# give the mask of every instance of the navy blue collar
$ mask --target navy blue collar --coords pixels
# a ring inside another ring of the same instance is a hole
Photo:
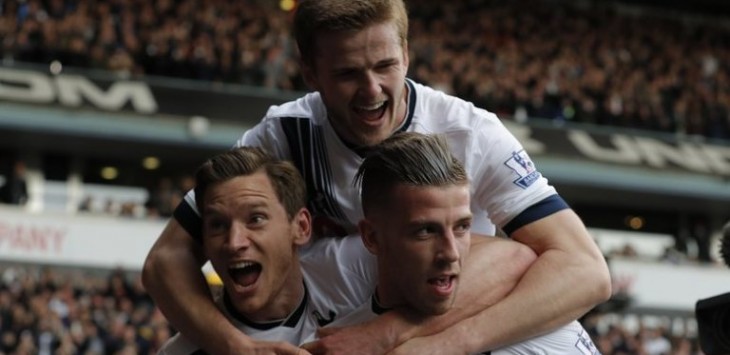
[[[391,310],[391,308],[387,308],[382,306],[379,301],[377,294],[377,287],[376,290],[372,295],[371,298],[371,309],[374,314],[380,315]]]

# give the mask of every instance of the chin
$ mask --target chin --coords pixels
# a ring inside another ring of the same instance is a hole
[[[379,132],[374,134],[362,137],[360,137],[361,144],[364,146],[374,146],[382,142],[386,139],[391,136],[391,133],[381,133]]]
[[[444,314],[448,312],[450,308],[451,307],[437,307],[433,308],[429,308],[429,311],[425,312],[424,311],[424,315],[429,316],[439,316]]]

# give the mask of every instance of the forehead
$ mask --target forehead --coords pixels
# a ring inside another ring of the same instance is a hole
[[[244,176],[238,176],[223,182],[211,185],[205,193],[204,202],[205,208],[221,204],[225,205],[247,203],[245,202],[259,201],[259,203],[278,203],[278,197],[269,178],[264,171],[259,171],[253,174]]]
[[[391,215],[399,215],[399,218],[405,221],[424,219],[461,218],[467,217],[471,214],[470,209],[470,193],[468,184],[451,185],[441,186],[416,186],[400,184],[395,186],[391,192],[391,197],[384,209]]]
[[[315,40],[316,56],[317,61],[321,58],[327,60],[337,59],[341,61],[356,59],[368,54],[389,55],[400,53],[401,46],[401,42],[396,25],[390,21],[385,23],[375,24],[360,30],[348,31],[326,32],[318,33]]]

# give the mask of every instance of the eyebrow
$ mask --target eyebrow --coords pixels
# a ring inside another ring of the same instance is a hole
[[[352,71],[361,71],[363,67],[352,65],[344,65],[340,67],[335,66],[331,68],[331,72],[338,73]],[[371,67],[377,67],[385,65],[390,65],[398,63],[398,57],[389,57],[380,60],[374,63]]]
[[[245,210],[260,209],[265,209],[269,208],[270,204],[263,201],[255,201],[257,202],[245,203],[237,205],[235,211],[239,211],[243,209]],[[203,206],[204,208],[201,214],[205,215],[208,214],[221,214],[219,208],[213,207],[209,204]]]

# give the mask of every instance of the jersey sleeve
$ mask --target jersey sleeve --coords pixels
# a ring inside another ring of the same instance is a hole
[[[334,303],[344,305],[351,305],[349,311],[366,302],[374,290],[377,282],[377,268],[376,257],[365,248],[359,236],[349,236],[338,238],[322,238],[316,241],[300,254],[300,260],[303,272],[307,274],[309,278],[318,284],[326,286],[329,296]]]
[[[279,119],[271,117],[266,117],[258,124],[245,132],[239,140],[235,143],[234,148],[246,146],[256,146],[262,148],[275,157],[279,159],[286,160],[290,159],[289,147]]]
[[[474,121],[474,137],[465,148],[465,162],[471,173],[474,202],[482,209],[488,211],[491,220],[509,234],[520,227],[567,207],[564,201],[558,196],[556,191],[539,171],[521,144],[506,128],[495,115],[479,108],[473,108],[472,114],[478,116]]]

